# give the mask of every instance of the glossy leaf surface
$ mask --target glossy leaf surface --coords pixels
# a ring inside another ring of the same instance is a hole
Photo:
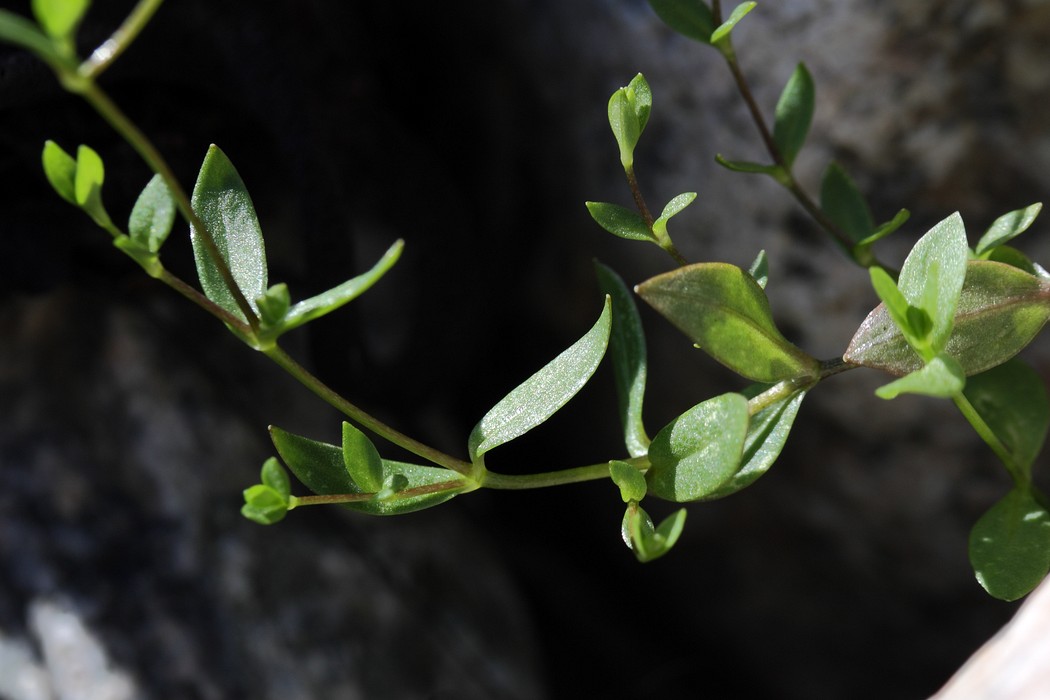
[[[1014,489],[982,516],[972,529],[969,543],[970,559],[978,581],[993,597],[1008,601],[1020,599],[1040,583],[1050,570],[1050,513],[1039,505],[1027,489]]]
[[[1050,422],[1050,403],[1043,380],[1036,371],[1019,359],[1015,358],[992,369],[974,376],[968,380],[964,393],[970,403],[1006,448],[1018,467],[1027,476],[1044,444]]]
[[[774,383],[786,379],[815,375],[819,370],[819,363],[786,340],[775,326],[765,293],[751,275],[739,268],[725,263],[701,263],[683,267],[648,280],[637,287],[639,295],[711,356],[740,375],[757,382]]]
[[[176,214],[176,206],[169,188],[160,175],[155,175],[141,192],[134,205],[129,218],[128,231],[131,238],[152,253],[157,253],[172,230]]]
[[[267,291],[267,268],[263,238],[253,203],[241,178],[234,166],[220,149],[213,145],[209,149],[199,174],[192,196],[192,207],[210,233],[220,254],[227,264],[242,294],[251,304]],[[191,227],[191,237],[199,279],[205,295],[212,301],[240,319],[244,317],[202,240],[200,233]]]
[[[660,19],[670,27],[682,35],[705,44],[710,44],[715,27],[711,10],[703,0],[648,0],[649,4]]]
[[[918,369],[876,390],[876,395],[884,399],[892,399],[904,393],[925,395],[941,398],[949,398],[963,390],[966,381],[964,372],[959,364],[949,356],[942,354],[935,357]]]
[[[768,257],[765,250],[761,250],[749,268],[748,272],[760,287],[764,290],[768,282],[769,267],[768,264]]]
[[[619,237],[631,240],[636,240],[656,242],[656,239],[646,224],[644,219],[637,211],[614,204],[598,202],[587,202],[586,205],[591,216],[603,229]]]
[[[620,277],[613,271],[600,263],[596,263],[596,270],[601,291],[610,297],[612,306],[612,322],[610,346],[621,423],[623,427],[625,444],[630,455],[635,457],[645,455],[650,441],[644,426],[642,413],[647,374],[647,348],[640,317],[632,295]]]
[[[668,552],[678,540],[684,528],[686,517],[686,511],[683,507],[664,520],[658,527],[654,527],[653,521],[646,512],[635,504],[631,504],[626,511],[621,527],[622,536],[626,544],[634,553],[639,562],[643,563],[655,560]]]
[[[468,450],[473,463],[491,449],[518,437],[544,422],[578,392],[590,379],[605,353],[609,340],[612,320],[611,301],[607,296],[600,318],[584,336],[507,395],[490,410],[473,429],[468,440]]]
[[[625,169],[631,169],[633,165],[633,154],[640,136],[648,120],[651,109],[652,98],[650,88],[640,72],[629,84],[613,93],[608,104],[608,120],[620,150],[621,162]]]
[[[756,6],[757,2],[745,2],[740,4],[731,12],[729,17],[718,27],[711,33],[710,42],[714,44],[729,38],[731,32],[744,16],[746,16]]]
[[[1028,229],[1041,211],[1042,203],[1036,203],[1027,207],[1007,213],[997,218],[981,238],[976,246],[974,251],[977,256],[986,256],[991,250],[1008,242]]]
[[[665,206],[661,214],[653,223],[653,231],[656,237],[660,241],[670,240],[667,233],[667,226],[669,219],[680,212],[693,202],[697,196],[695,192],[686,192],[678,195],[668,202]]]
[[[812,77],[804,65],[799,63],[782,92],[776,107],[773,134],[773,139],[787,167],[792,165],[808,134],[815,107],[815,90]]]
[[[671,422],[655,436],[649,450],[650,468],[646,476],[650,493],[658,497],[678,502],[694,501],[709,496],[725,484],[737,472],[741,462],[749,424],[747,399],[739,394],[729,393],[707,400],[687,411]]]
[[[642,500],[646,496],[647,487],[644,475],[629,463],[613,460],[610,464],[610,477],[620,490],[622,501],[626,502]]]

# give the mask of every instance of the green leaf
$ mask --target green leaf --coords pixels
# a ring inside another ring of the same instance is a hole
[[[1050,513],[1037,502],[1029,490],[1015,488],[980,518],[971,531],[969,543],[970,559],[979,583],[993,597],[1007,601],[1019,599],[1036,587],[1050,571]]]
[[[664,520],[659,527],[654,527],[650,516],[635,503],[627,508],[621,527],[622,536],[626,544],[635,553],[637,560],[643,563],[652,561],[667,553],[678,540],[683,530],[687,512],[683,507]]]
[[[740,20],[752,10],[756,6],[757,2],[745,2],[738,5],[732,12],[727,20],[712,32],[709,43],[716,44],[728,38],[732,30]]]
[[[384,483],[383,461],[375,447],[366,435],[349,423],[344,421],[342,425],[342,449],[344,465],[352,481],[364,491],[369,492],[376,492],[383,488]]]
[[[10,43],[29,50],[53,67],[57,69],[60,65],[64,68],[75,68],[75,64],[70,67],[68,59],[59,54],[53,41],[47,36],[32,22],[24,17],[0,8],[0,42]]]
[[[608,108],[608,120],[620,149],[621,163],[626,170],[633,169],[633,154],[639,138],[647,122],[651,109],[652,98],[650,88],[640,72],[627,86],[619,89],[610,97]]]
[[[265,525],[273,524],[284,519],[288,510],[288,499],[272,487],[264,484],[256,484],[243,491],[245,503],[242,507],[241,512],[243,516],[257,523]]]
[[[640,501],[645,497],[647,489],[645,477],[638,469],[626,462],[614,460],[609,462],[611,479],[620,489],[622,500],[626,503],[632,501]]]
[[[891,220],[876,227],[873,233],[859,242],[858,246],[870,246],[876,242],[896,231],[910,218],[910,211],[901,208]]]
[[[1009,245],[999,245],[989,250],[982,255],[982,259],[998,262],[1013,266],[1030,274],[1046,279],[1050,279],[1050,275],[1040,266],[1034,263],[1029,257],[1019,250]]]
[[[768,175],[779,181],[783,179],[785,175],[783,168],[778,165],[772,164],[767,165],[746,161],[742,161],[728,160],[718,153],[716,156],[716,162],[731,171],[752,174],[763,174]]]
[[[869,275],[874,289],[877,295],[881,300],[887,312],[900,331],[907,338],[909,345],[914,346],[922,344],[926,339],[929,329],[924,330],[917,334],[916,329],[912,327],[909,311],[913,308],[901,292],[896,283],[885,270],[880,267],[874,266],[869,269]]]
[[[786,166],[790,169],[808,134],[815,106],[815,90],[812,78],[804,64],[799,63],[782,92],[776,106],[773,133],[773,139]]]
[[[974,252],[979,257],[986,256],[991,250],[1008,242],[1028,229],[1041,211],[1042,203],[1035,203],[1023,209],[1016,210],[1003,215],[996,219],[979,241]]]
[[[102,203],[101,190],[104,179],[104,166],[100,156],[88,146],[80,145],[77,152],[76,167],[74,175],[74,196],[76,204],[100,226],[107,229],[112,228],[112,222]]]
[[[285,282],[270,286],[264,294],[255,300],[263,326],[267,328],[283,328],[291,303],[289,290]]]
[[[57,193],[68,202],[76,206],[75,182],[76,162],[72,157],[53,141],[47,140],[42,153],[42,163],[46,178]]]
[[[340,504],[349,509],[372,515],[392,515],[413,512],[443,503],[469,487],[459,474],[447,469],[409,464],[383,459],[382,472],[385,478],[405,486],[385,499],[377,499],[352,479],[344,463],[343,450],[339,447],[293,434],[271,425],[270,430],[271,438],[283,461],[301,482],[314,493],[326,495],[359,494],[362,500]]]
[[[670,241],[667,232],[667,224],[669,219],[681,211],[694,201],[697,195],[695,192],[686,192],[678,195],[668,202],[661,214],[653,223],[653,231],[658,241]]]
[[[612,305],[612,323],[610,345],[621,422],[624,432],[625,445],[630,455],[636,457],[646,455],[650,441],[643,424],[642,413],[647,374],[647,348],[640,317],[632,295],[620,277],[608,267],[596,262],[595,265],[601,291],[610,297]]]
[[[626,93],[630,104],[634,111],[638,124],[639,134],[643,131],[647,124],[651,112],[652,102],[651,88],[642,74],[638,73],[630,82],[626,88]]]
[[[752,263],[748,271],[750,275],[754,278],[759,287],[764,290],[768,282],[768,258],[765,250],[761,250]]]
[[[160,175],[155,175],[142,191],[133,207],[129,218],[128,231],[131,238],[152,253],[157,253],[172,229],[176,214],[176,207],[171,191]]]
[[[936,356],[919,369],[876,390],[876,395],[884,399],[892,399],[903,393],[919,394],[942,398],[950,398],[963,390],[966,380],[962,367],[954,359],[944,354]]]
[[[192,207],[211,235],[220,254],[227,264],[240,291],[251,302],[265,294],[267,287],[267,268],[262,234],[253,204],[240,175],[226,156],[217,146],[211,145],[202,166],[192,196]],[[205,296],[238,318],[244,319],[244,314],[240,310],[202,239],[201,233],[191,226],[191,237],[199,279]]]
[[[595,222],[608,232],[624,239],[657,242],[642,216],[635,211],[615,204],[596,202],[585,202],[588,210]]]
[[[287,501],[291,497],[289,477],[287,473],[276,458],[271,457],[264,462],[260,475],[262,484],[266,485],[278,493]]]
[[[968,376],[979,373],[1005,362],[1030,343],[1050,317],[1050,282],[1003,263],[984,261],[970,261],[966,267],[966,276],[956,309],[954,329],[943,352],[956,360]],[[853,364],[884,370],[896,375],[904,375],[922,367],[922,361],[906,340],[884,305],[880,304],[866,318],[851,341],[842,359]]]
[[[650,493],[658,497],[678,502],[694,501],[714,493],[735,474],[740,466],[749,423],[747,398],[739,394],[729,393],[705,401],[682,414],[659,432],[650,445],[649,454],[650,468],[646,476]]]
[[[1050,402],[1042,379],[1037,372],[1020,360],[1014,358],[992,369],[969,378],[964,393],[970,403],[1003,444],[1025,475],[1029,475],[1031,467],[1042,448],[1050,425]]]
[[[713,500],[733,494],[749,486],[770,469],[783,449],[798,411],[807,392],[803,390],[798,390],[766,407],[751,417],[746,438],[744,444],[741,465],[734,475],[720,487],[706,497],[705,500]]]
[[[288,331],[337,309],[361,295],[380,279],[398,260],[403,248],[403,240],[397,240],[371,269],[325,292],[297,303],[290,308],[281,327],[281,332]]]
[[[875,229],[875,223],[866,200],[848,174],[837,163],[831,163],[825,171],[821,182],[820,199],[821,209],[834,224],[853,241],[858,243],[870,236]]]
[[[931,355],[939,353],[944,349],[952,331],[956,309],[965,278],[969,253],[964,225],[959,214],[955,213],[939,223],[920,239],[909,254],[901,270],[897,285],[910,305],[921,309],[927,313],[932,323],[929,339]]]
[[[602,313],[592,328],[580,339],[507,395],[488,412],[473,429],[468,440],[468,448],[472,463],[476,463],[488,451],[520,436],[544,422],[578,392],[590,379],[605,353],[609,340],[611,325],[611,300],[607,296]]]
[[[88,8],[91,0],[32,0],[32,10],[38,22],[47,34],[56,39],[65,40],[72,36]]]
[[[788,342],[780,333],[774,324],[766,295],[751,275],[739,268],[725,263],[700,263],[683,267],[650,279],[637,287],[639,295],[711,356],[740,375],[757,382],[774,383],[785,379],[814,376],[819,372],[819,362]]]
[[[648,0],[651,7],[660,19],[671,28],[682,35],[705,44],[710,44],[712,35],[715,29],[713,17],[709,6],[701,0]]]

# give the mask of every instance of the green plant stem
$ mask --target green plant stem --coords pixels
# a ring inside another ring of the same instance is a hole
[[[128,47],[134,41],[162,4],[164,0],[141,0],[127,17],[120,27],[92,53],[90,57],[80,65],[78,72],[80,76],[89,80],[94,80],[112,64]]]
[[[480,487],[504,490],[520,490],[540,488],[604,479],[609,477],[609,461],[586,466],[553,471],[521,475],[511,475],[487,471]],[[647,469],[649,465],[647,457],[637,457],[623,460],[641,470]]]
[[[628,184],[637,209],[643,218],[650,233],[654,234],[653,229],[654,220],[642,194],[633,167],[624,168]],[[679,266],[684,266],[689,264],[687,259],[680,253],[668,236],[658,242],[659,246],[672,257]]]
[[[251,328],[242,320],[209,299],[198,290],[163,268],[156,278],[205,311],[216,317],[223,322],[244,340],[250,344]]]
[[[1004,465],[1018,487],[1027,488],[1030,484],[1030,478],[1024,469],[1015,460],[1006,447],[962,392],[951,397],[954,403],[978,434],[992,450]]]
[[[353,494],[318,494],[294,497],[290,501],[289,510],[301,506],[349,503],[370,501],[375,497],[375,493],[357,493]],[[395,492],[394,499],[415,497],[449,491],[461,490],[469,486],[465,481],[458,479],[426,485]]]
[[[311,373],[277,345],[261,350],[265,355],[320,398],[355,422],[387,440],[424,459],[469,477],[473,474],[473,466],[468,462],[456,458],[407,436],[379,420],[347,400]]]

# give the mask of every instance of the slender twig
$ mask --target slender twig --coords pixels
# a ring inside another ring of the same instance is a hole
[[[586,466],[524,475],[514,475],[486,472],[481,487],[505,490],[518,490],[548,487],[609,478],[609,461]],[[650,466],[646,456],[622,460],[643,471]]]
[[[1029,486],[1030,478],[1024,470],[997,435],[962,392],[951,397],[956,406],[982,439],[992,450],[1004,465],[1016,484],[1021,487]]]
[[[162,4],[164,0],[141,0],[127,17],[120,27],[104,42],[96,48],[89,58],[80,65],[78,72],[81,77],[93,80],[103,73],[128,47],[136,38]]]

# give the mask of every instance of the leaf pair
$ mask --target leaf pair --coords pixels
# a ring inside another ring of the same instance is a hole
[[[206,228],[219,254],[231,273],[240,292],[259,314],[262,324],[257,341],[262,348],[272,345],[281,334],[341,307],[365,291],[389,270],[399,257],[403,244],[398,240],[370,270],[326,292],[292,305],[288,287],[284,283],[268,287],[268,272],[263,236],[251,198],[238,172],[220,148],[211,145],[199,173],[192,197],[193,209]],[[201,231],[191,225],[191,237],[199,279],[205,296],[239,319],[244,317]]]
[[[608,120],[619,147],[621,163],[626,171],[633,171],[634,151],[641,134],[647,123],[651,109],[652,99],[650,88],[643,75],[639,72],[628,85],[615,91],[610,98],[608,105]]]
[[[628,548],[632,550],[639,561],[644,563],[660,557],[667,553],[678,540],[683,530],[687,511],[682,507],[656,527],[648,514],[638,504],[646,495],[647,487],[645,478],[638,469],[628,463],[614,460],[610,462],[610,476],[615,484],[619,487],[622,499],[628,505],[621,524],[621,535]]]
[[[599,202],[585,202],[589,212],[596,223],[608,232],[625,239],[652,242],[667,250],[673,249],[673,243],[667,230],[669,220],[692,203],[698,195],[694,192],[686,192],[676,196],[667,203],[660,215],[650,227],[642,216],[637,211],[614,204]]]
[[[852,242],[852,247],[847,251],[858,264],[868,268],[875,262],[871,252],[873,244],[897,230],[908,220],[910,213],[904,209],[900,210],[893,219],[880,225],[876,225],[868,204],[854,182],[844,170],[836,163],[831,163],[825,170],[821,183],[820,198],[820,208],[831,222]]]
[[[701,0],[649,0],[649,4],[657,15],[670,27],[681,34],[698,42],[714,46],[725,51],[729,50],[730,33],[740,20],[756,6],[756,2],[745,2],[738,5],[724,22],[716,27],[711,9]]]
[[[290,494],[290,484],[287,474],[276,458],[271,457],[265,461],[260,474],[261,482],[244,490],[243,495],[245,503],[241,510],[242,515],[250,520],[263,525],[273,524],[283,520],[289,510],[294,507],[296,499]]]

